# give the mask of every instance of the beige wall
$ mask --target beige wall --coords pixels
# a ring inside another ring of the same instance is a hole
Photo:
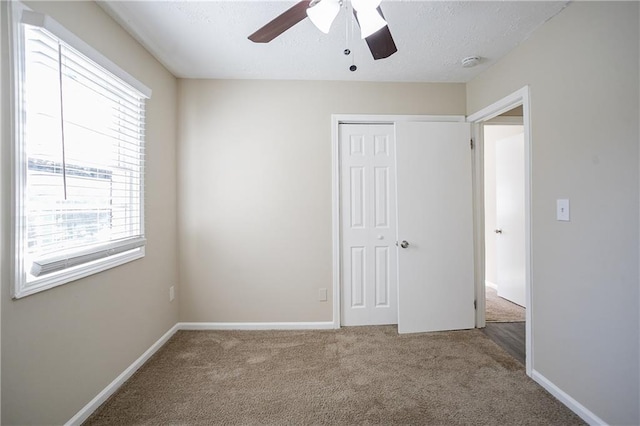
[[[532,154],[532,265],[534,369],[609,424],[640,424],[639,403],[639,218],[639,3],[576,2],[542,27],[512,53],[467,85],[467,113],[473,113],[528,84],[531,92]],[[554,201],[558,198],[569,198],[571,202],[571,222],[556,222]]]
[[[318,289],[332,287],[331,114],[465,114],[465,86],[461,84],[411,84],[266,81],[179,80],[179,203],[181,286],[179,294],[181,321],[229,322],[238,321],[276,322],[283,321],[332,321],[331,294],[328,302],[318,302]]]
[[[640,422],[639,401],[639,205],[638,4],[575,3],[543,27],[505,59],[467,85],[268,81],[176,80],[93,3],[44,2],[29,5],[51,15],[154,90],[147,116],[146,228],[149,241],[145,259],[17,301],[10,301],[8,271],[8,143],[6,132],[2,133],[1,172],[2,298],[2,422],[6,424],[62,423],[70,418],[178,320],[187,321],[330,321],[332,302],[317,302],[318,288],[331,288],[331,114],[461,114],[474,112],[529,83],[531,87],[533,154],[533,268],[534,368],[605,421],[614,424]],[[572,222],[562,223],[554,221],[555,198],[571,198]],[[168,303],[168,287],[180,282],[176,303]],[[2,50],[2,94],[6,93],[6,51]],[[175,201],[180,203],[178,241]],[[176,102],[180,145],[176,147]]]
[[[10,299],[8,238],[2,238],[2,424],[61,424],[67,421],[177,322],[178,304],[168,302],[168,287],[177,283],[176,160],[176,79],[169,73],[94,3],[82,2],[28,3],[33,9],[49,14],[152,89],[153,93],[147,110],[146,227],[148,241],[145,258],[66,285],[15,301]],[[8,152],[10,140],[2,133],[2,236],[8,236]],[[3,48],[2,57],[3,83],[6,83],[7,57]]]

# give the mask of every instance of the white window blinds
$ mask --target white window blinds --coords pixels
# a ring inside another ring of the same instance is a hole
[[[29,293],[31,289],[46,288],[75,279],[73,270],[83,266],[91,266],[103,259],[116,258],[132,251],[141,251],[145,243],[143,218],[144,134],[145,95],[128,83],[77,50],[47,28],[40,15],[25,11],[21,28],[23,53],[21,77],[19,83],[18,108],[21,112],[18,159],[22,182],[17,191],[23,222],[20,230],[21,262],[19,269],[23,283],[16,293]]]

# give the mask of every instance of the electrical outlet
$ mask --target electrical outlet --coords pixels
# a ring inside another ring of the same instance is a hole
[[[318,300],[321,301],[325,302],[328,300],[328,296],[327,289],[325,288],[320,288],[318,294]]]
[[[175,286],[171,286],[169,289],[169,301],[172,302],[175,298]]]

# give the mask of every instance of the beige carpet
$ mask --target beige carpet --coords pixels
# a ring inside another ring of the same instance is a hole
[[[180,331],[84,424],[91,425],[197,425],[226,424],[231,425],[390,424],[479,425],[562,425],[583,424],[579,418],[526,376],[522,366],[478,330],[406,335],[399,336],[394,326],[354,327],[323,331]]]
[[[485,319],[489,322],[518,322],[525,321],[525,308],[518,305],[498,296],[496,290],[490,287],[485,287],[486,291],[486,314]]]

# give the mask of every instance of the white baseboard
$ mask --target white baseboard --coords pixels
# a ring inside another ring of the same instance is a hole
[[[335,323],[331,321],[325,322],[184,322],[176,324],[179,330],[311,330],[332,329],[336,328]]]
[[[531,378],[539,384],[566,406],[590,425],[606,425],[608,424],[593,413],[554,384],[541,374],[535,370],[532,370]]]
[[[138,358],[123,372],[106,387],[65,424],[65,426],[73,426],[82,424],[92,413],[114,393],[161,347],[173,336],[178,329],[178,324],[176,324]]]
[[[498,287],[497,284],[494,283],[490,281],[485,281],[485,286],[497,290]]]

